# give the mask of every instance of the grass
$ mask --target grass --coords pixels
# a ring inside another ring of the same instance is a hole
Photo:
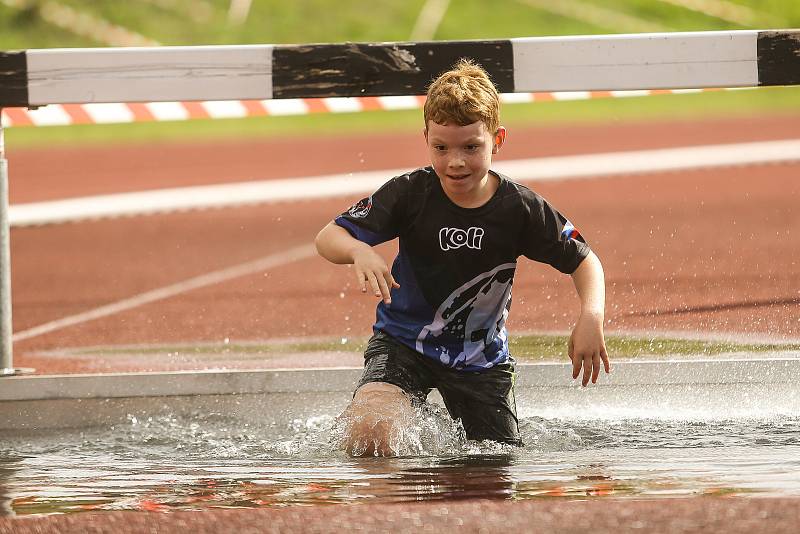
[[[34,48],[76,47],[97,46],[86,39],[47,24],[37,15],[35,9],[15,10],[0,2],[0,50],[8,50]]]
[[[253,2],[248,19],[241,25],[228,23],[227,17],[230,0],[131,0],[124,2],[113,0],[54,0],[85,13],[100,17],[167,45],[342,42],[347,41],[401,41],[409,39],[424,0],[409,0],[402,2],[379,0],[367,3],[362,0],[305,0],[301,2],[286,2],[279,0],[261,0]],[[525,0],[458,0],[451,2],[442,22],[432,37],[436,40],[493,38],[498,39],[523,36],[622,33],[630,30],[621,22],[613,27],[604,27],[578,18],[559,15]],[[716,30],[751,28],[790,28],[800,26],[800,3],[784,0],[730,0],[737,4],[750,7],[756,15],[746,26],[657,0],[579,0],[584,3],[634,17],[677,31]],[[84,37],[78,37],[53,28],[42,21],[37,5],[46,3],[33,1],[23,10],[0,5],[0,45],[4,48],[31,48],[61,46],[98,46],[103,44]]]
[[[254,343],[183,344],[158,346],[95,348],[70,350],[74,354],[95,355],[134,354],[215,354],[259,355],[340,351],[349,352],[363,352],[367,339],[352,339],[330,339],[306,341],[289,341]],[[635,337],[610,335],[605,338],[611,359],[686,356],[711,357],[729,353],[757,353],[791,351],[800,351],[800,344],[764,344],[725,342],[655,337]],[[557,360],[562,361],[567,358],[567,336],[551,334],[525,334],[511,337],[510,348],[516,359],[523,362]]]
[[[260,138],[356,135],[380,132],[418,132],[422,125],[421,110],[404,110],[351,113],[323,113],[310,115],[258,117],[239,119],[202,120],[121,124],[32,127],[11,127],[6,130],[6,142],[9,149],[61,146],[118,145],[135,143],[178,142],[205,140],[234,140]],[[503,105],[502,122],[511,129],[524,127],[643,121],[748,116],[759,114],[785,114],[800,115],[800,87],[764,88],[754,90],[709,92],[692,94],[674,94],[627,98],[608,98],[580,101],[561,101]]]
[[[627,358],[686,356],[695,356],[710,357],[733,352],[757,353],[800,350],[800,344],[788,345],[741,343],[649,337],[643,338],[637,337],[607,336],[606,341],[608,353],[612,359]],[[519,361],[530,361],[556,359],[563,360],[567,358],[567,338],[563,336],[541,335],[526,335],[511,338],[510,345],[511,352]]]

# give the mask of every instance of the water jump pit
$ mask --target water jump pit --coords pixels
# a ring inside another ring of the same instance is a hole
[[[794,378],[800,374],[800,351],[783,351],[758,355],[733,355],[711,359],[684,359],[616,362],[612,375],[602,376],[596,385],[584,389],[572,382],[568,365],[557,363],[519,364],[517,402],[525,447],[519,448],[466,440],[459,425],[450,420],[434,393],[419,413],[418,423],[396,438],[397,458],[351,458],[338,449],[342,426],[336,418],[347,402],[360,368],[214,371],[6,377],[0,396],[0,513],[8,518],[77,512],[150,511],[164,512],[343,504],[450,503],[471,499],[514,501],[636,500],[702,496],[793,497],[800,495],[800,391]]]

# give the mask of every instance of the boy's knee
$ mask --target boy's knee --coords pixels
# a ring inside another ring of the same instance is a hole
[[[377,400],[381,402],[388,400],[395,400],[408,399],[407,394],[399,387],[393,384],[385,382],[368,382],[357,389],[354,395],[354,401],[369,402],[373,400]]]
[[[353,456],[395,456],[398,438],[404,427],[412,423],[413,411],[410,399],[401,388],[387,383],[369,383],[360,387],[356,392],[353,400],[340,417],[344,420],[345,430],[343,445],[344,450]]]

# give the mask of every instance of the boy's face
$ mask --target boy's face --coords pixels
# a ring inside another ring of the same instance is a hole
[[[467,202],[480,199],[488,184],[488,171],[491,165],[493,154],[497,153],[505,138],[505,129],[501,127],[494,133],[488,131],[486,125],[481,121],[463,126],[436,123],[428,120],[425,136],[431,163],[441,182],[443,188],[451,199]]]

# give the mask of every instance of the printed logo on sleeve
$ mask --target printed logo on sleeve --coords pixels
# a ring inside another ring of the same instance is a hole
[[[440,246],[443,251],[447,251],[453,249],[457,249],[465,246],[472,249],[480,250],[484,229],[477,227],[471,227],[467,230],[445,227],[440,229],[439,236]]]
[[[373,205],[372,200],[372,196],[361,200],[350,208],[347,213],[354,218],[365,218],[369,213]]]
[[[564,239],[576,239],[580,236],[579,232],[569,220],[567,220],[562,230],[561,234]]]

